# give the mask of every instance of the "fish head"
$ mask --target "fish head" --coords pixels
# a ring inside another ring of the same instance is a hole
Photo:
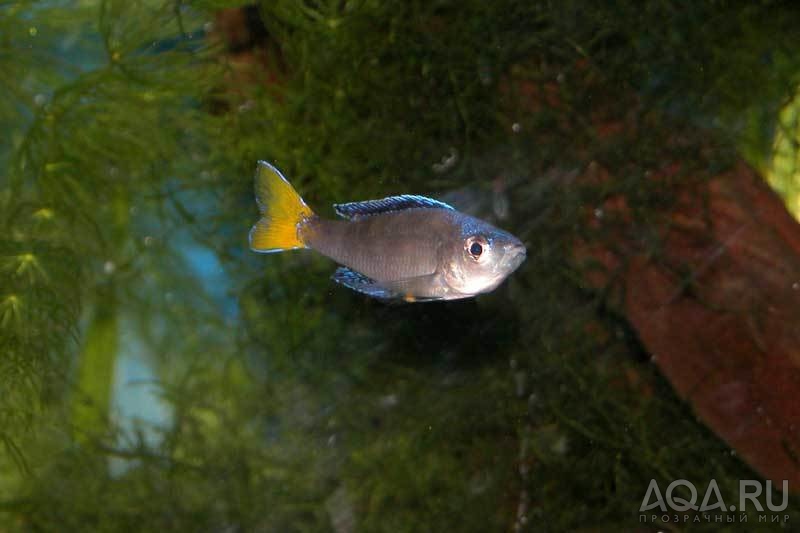
[[[445,280],[451,289],[465,295],[473,295],[491,291],[520,266],[526,257],[526,247],[517,237],[486,222],[463,214],[454,241],[448,248],[444,268]]]

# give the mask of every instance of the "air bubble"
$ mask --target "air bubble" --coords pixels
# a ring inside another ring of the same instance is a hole
[[[400,402],[396,394],[389,394],[380,398],[379,405],[384,408],[390,408],[395,406]]]
[[[454,167],[458,160],[458,151],[453,147],[451,147],[448,154],[442,157],[441,161],[432,165],[433,170],[438,173],[442,173],[447,171]]]
[[[552,452],[561,455],[565,455],[569,449],[568,442],[566,436],[562,435],[555,441],[551,447]]]
[[[526,391],[526,376],[524,372],[519,371],[514,373],[515,388],[517,397],[521,397],[525,395]]]

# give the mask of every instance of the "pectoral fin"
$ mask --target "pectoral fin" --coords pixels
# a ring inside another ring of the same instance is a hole
[[[415,302],[432,301],[444,299],[444,295],[434,295],[433,287],[438,274],[433,274],[389,282],[379,282],[347,267],[339,267],[332,276],[333,280],[351,289],[378,299],[404,301],[410,303]]]
[[[394,281],[385,283],[385,286],[395,294],[397,298],[409,303],[434,301],[446,299],[445,288],[440,282],[440,275],[435,272],[431,274]]]

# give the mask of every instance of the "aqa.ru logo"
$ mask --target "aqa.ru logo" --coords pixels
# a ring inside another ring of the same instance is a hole
[[[700,522],[705,521],[712,522],[747,522],[747,501],[758,511],[763,513],[764,507],[759,499],[763,492],[762,482],[757,480],[740,480],[738,505],[726,505],[716,481],[712,479],[707,487],[701,503],[697,505],[698,491],[690,481],[683,479],[675,480],[668,485],[663,496],[656,480],[652,478],[640,507],[640,513],[658,508],[663,514],[640,514],[640,518],[640,522]],[[788,481],[783,479],[780,505],[774,505],[772,481],[766,480],[766,507],[773,512],[784,511],[788,505]],[[758,522],[787,522],[789,515],[771,515],[766,513],[758,516]],[[685,496],[688,490],[689,499],[675,493],[679,487],[684,487],[679,492]],[[722,516],[723,512],[732,512],[739,511],[738,515]],[[670,515],[670,510],[682,514]],[[711,515],[706,513],[716,510],[719,511]],[[695,511],[706,514],[690,513],[690,511]]]

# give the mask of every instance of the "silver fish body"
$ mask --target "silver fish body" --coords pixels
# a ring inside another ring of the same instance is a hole
[[[311,248],[342,265],[333,276],[334,280],[350,288],[378,298],[411,301],[450,300],[470,297],[493,290],[525,260],[526,248],[516,237],[481,220],[460,212],[445,204],[425,197],[405,195],[370,201],[336,205],[336,211],[345,220],[327,220],[314,215],[297,195],[296,200],[301,203],[300,215],[294,213],[297,245],[259,246],[259,227],[268,229],[271,224],[280,224],[277,208],[271,211],[270,187],[264,186],[264,180],[279,178],[288,186],[288,182],[269,164],[261,162],[256,180],[256,192],[264,217],[251,231],[251,249],[261,252],[300,247]]]

